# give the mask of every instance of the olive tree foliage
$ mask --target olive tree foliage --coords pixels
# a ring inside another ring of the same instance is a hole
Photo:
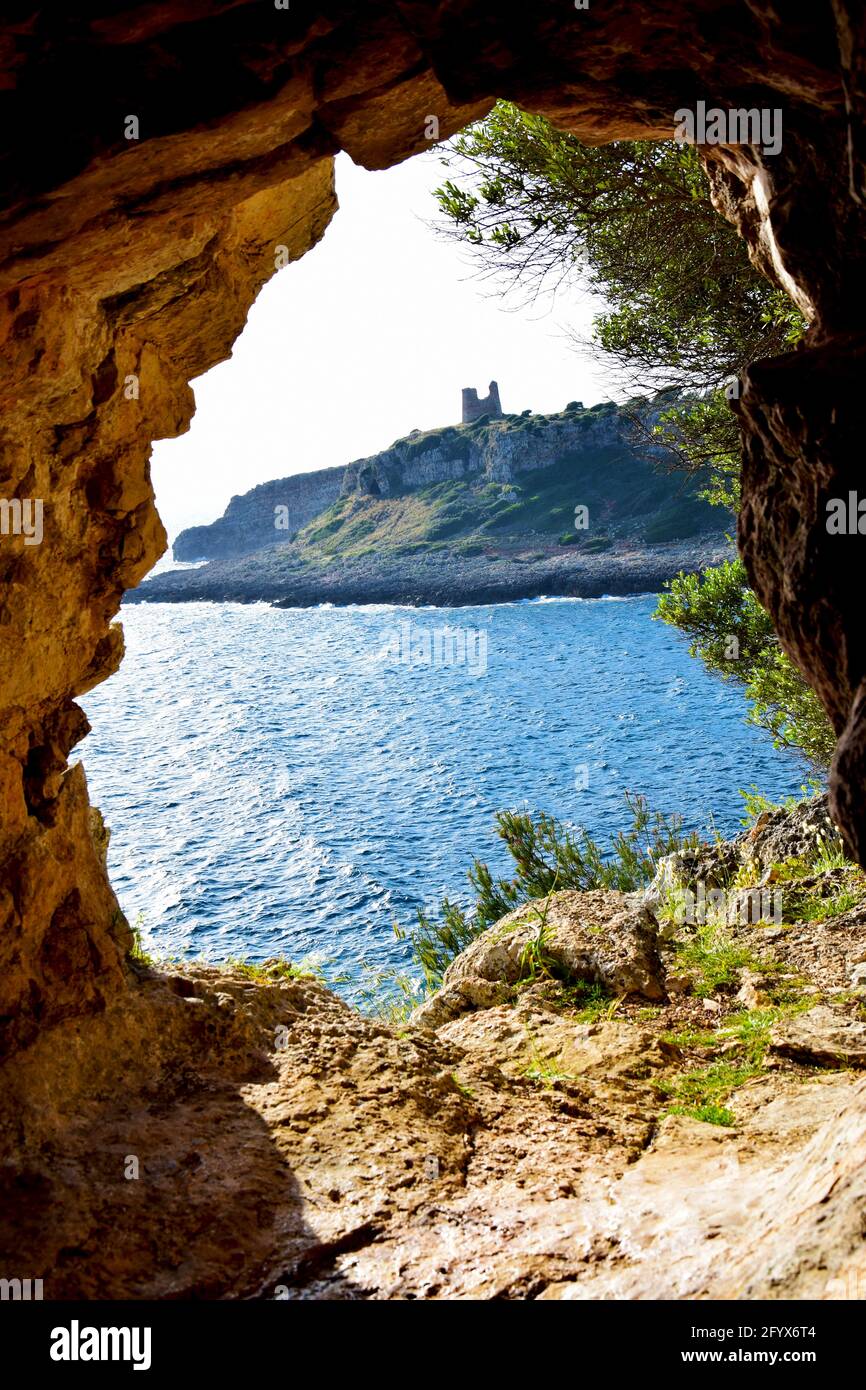
[[[671,402],[653,428],[657,441],[668,451],[672,467],[709,474],[712,499],[734,508],[739,464],[738,431],[724,394],[751,361],[783,352],[803,330],[802,318],[787,296],[756,272],[735,229],[714,210],[696,148],[671,141],[618,142],[594,147],[509,103],[500,102],[485,120],[468,128],[447,145],[443,158],[450,176],[436,192],[444,234],[472,246],[481,273],[503,278],[510,289],[530,299],[574,280],[600,298],[591,344],[604,352],[627,393],[669,391]]]
[[[708,671],[742,685],[749,706],[748,721],[771,732],[776,746],[798,751],[819,773],[829,766],[835,747],[835,734],[819,700],[781,648],[769,616],[749,586],[743,562],[739,558],[705,570],[699,575],[678,575],[660,598],[655,616],[689,636],[691,653],[700,659]]]
[[[500,101],[485,120],[468,128],[444,148],[448,177],[436,191],[442,233],[472,248],[482,275],[494,276],[527,300],[575,281],[598,297],[591,347],[604,353],[627,395],[653,394],[653,411],[633,414],[634,428],[662,447],[667,466],[701,476],[706,498],[733,513],[738,509],[741,458],[737,421],[730,405],[740,375],[751,362],[790,350],[806,328],[800,313],[783,292],[757,273],[736,230],[714,210],[696,148],[671,141],[619,142],[593,147],[510,104]],[[773,626],[750,588],[740,560],[696,576],[678,576],[660,602],[657,616],[685,633],[707,669],[739,683],[745,691],[751,721],[769,730],[778,745],[799,750],[818,768],[827,766],[835,743],[832,729],[816,697],[779,645]]]

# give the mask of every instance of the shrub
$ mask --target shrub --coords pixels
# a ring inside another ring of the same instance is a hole
[[[696,834],[684,835],[682,818],[651,811],[644,796],[625,793],[632,827],[615,835],[607,852],[582,828],[571,830],[545,813],[501,812],[496,815],[496,828],[517,868],[514,877],[494,879],[488,866],[476,858],[467,875],[476,900],[468,913],[448,898],[442,900],[438,922],[419,909],[417,927],[408,936],[416,964],[421,968],[427,992],[438,988],[447,965],[488,927],[524,902],[564,889],[610,888],[625,892],[638,890],[652,880],[659,858],[675,852],[691,852],[699,847]]]

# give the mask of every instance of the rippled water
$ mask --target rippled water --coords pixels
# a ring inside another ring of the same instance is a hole
[[[351,994],[364,959],[376,968],[407,963],[407,947],[393,935],[392,922],[411,926],[417,906],[433,907],[442,895],[465,896],[465,872],[474,854],[507,868],[492,824],[501,807],[543,809],[603,836],[628,824],[623,789],[643,791],[654,807],[682,813],[688,826],[735,830],[743,807],[736,789],[755,783],[772,796],[796,791],[806,775],[801,765],[743,722],[743,696],[704,674],[675,633],[650,619],[656,600],[645,596],[622,600],[551,600],[455,610],[368,608],[277,610],[265,605],[139,605],[123,610],[127,655],[119,673],[83,699],[94,730],[81,748],[93,799],[113,829],[109,867],[128,919],[141,919],[146,945],[175,955],[326,957],[325,974],[349,976],[341,989]],[[470,631],[464,652],[457,637],[440,644],[443,626]],[[449,644],[454,665],[440,661]]]

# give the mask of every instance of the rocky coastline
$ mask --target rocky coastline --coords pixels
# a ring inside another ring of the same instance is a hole
[[[623,543],[599,555],[571,550],[499,553],[467,556],[449,550],[412,556],[387,555],[365,556],[315,565],[304,560],[295,546],[288,545],[235,560],[215,561],[199,567],[165,571],[126,595],[125,604],[147,602],[268,602],[280,607],[382,603],[452,607],[516,601],[544,596],[593,598],[605,595],[618,596],[657,591],[680,571],[693,572],[731,557],[732,547],[724,536],[716,535],[654,545]]]

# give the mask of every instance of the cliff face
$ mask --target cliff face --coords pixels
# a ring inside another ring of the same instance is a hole
[[[224,559],[239,557],[284,543],[339,499],[400,499],[417,492],[424,501],[430,490],[444,483],[463,483],[477,495],[489,483],[508,485],[528,474],[541,474],[532,487],[551,490],[551,523],[554,533],[570,529],[575,504],[598,503],[597,511],[618,519],[631,516],[650,532],[661,510],[681,512],[688,529],[672,534],[691,535],[695,529],[719,530],[720,518],[710,508],[694,503],[695,484],[655,471],[658,451],[634,439],[634,427],[626,413],[612,405],[587,410],[573,409],[554,415],[515,416],[417,433],[372,456],[350,463],[345,470],[330,469],[266,483],[231,501],[223,517],[211,525],[181,531],[172,548],[176,560]],[[484,494],[485,505],[476,507],[468,491],[465,500],[466,536],[487,520],[494,522],[504,500],[518,495],[494,491]],[[339,538],[341,514],[327,518],[324,530]],[[393,508],[393,542],[400,537],[399,509]],[[391,547],[384,535],[375,539],[386,551]],[[323,530],[315,528],[308,534],[319,540]],[[288,529],[276,523],[288,517]],[[452,529],[453,541],[462,533]]]
[[[284,542],[339,498],[344,478],[344,469],[334,468],[297,475],[263,484],[245,494],[232,498],[222,518],[211,524],[189,528],[180,533],[173,544],[174,559],[181,561],[228,558],[248,554],[266,546]]]
[[[567,458],[573,462],[575,471],[614,450],[621,468],[639,465],[652,450],[636,451],[625,416],[613,405],[552,415],[510,416],[504,419],[419,433],[416,437],[397,441],[391,448],[347,467],[343,488],[344,494],[359,493],[385,497],[436,483],[475,477],[481,482],[511,483],[518,474],[547,468]]]

